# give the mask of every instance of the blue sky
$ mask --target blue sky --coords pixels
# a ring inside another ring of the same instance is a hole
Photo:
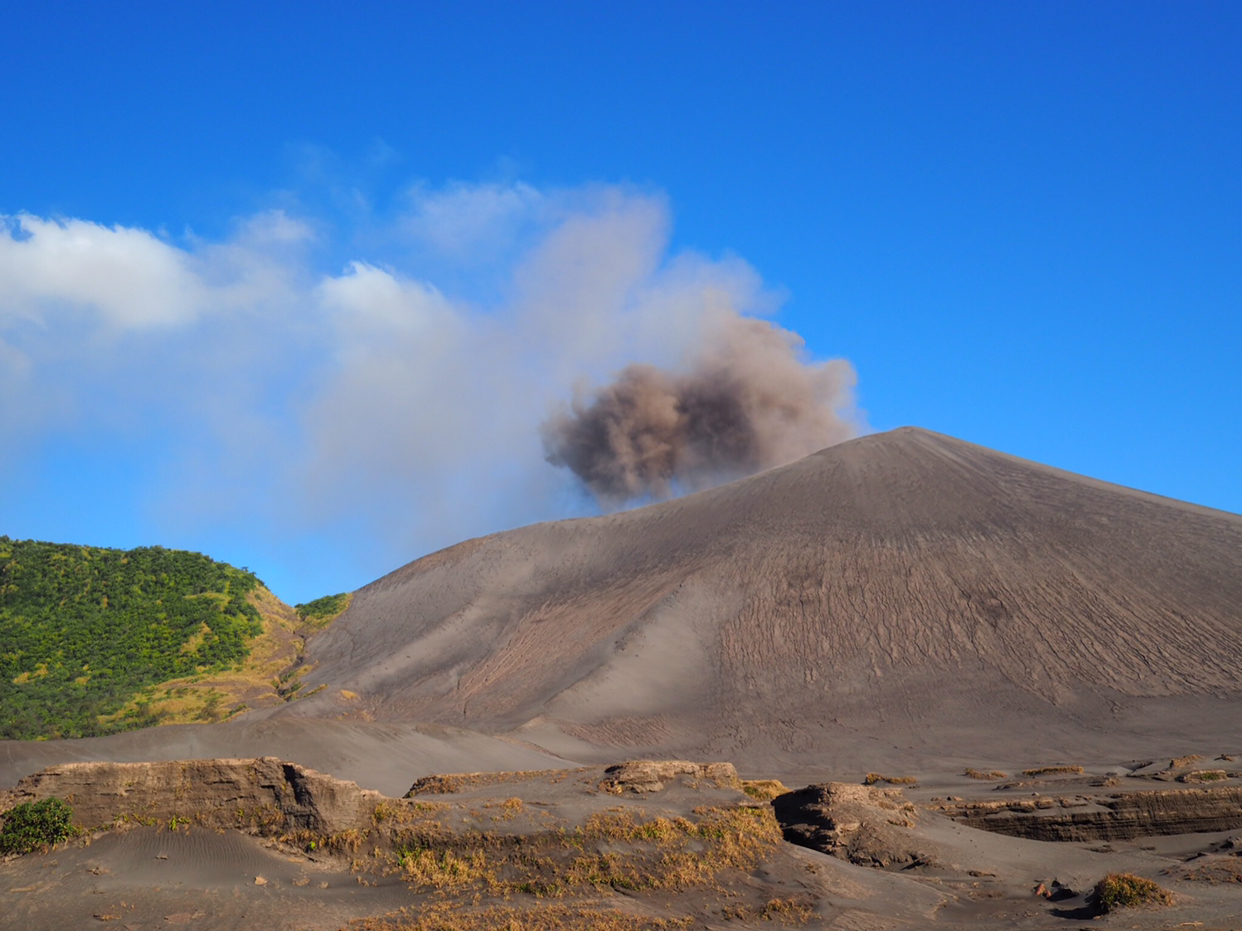
[[[59,3],[8,5],[0,70],[0,215],[0,534],[105,545],[161,544],[196,549],[253,569],[289,602],[356,587],[429,550],[474,534],[592,510],[568,476],[543,462],[537,427],[552,406],[633,361],[675,366],[701,340],[705,299],[769,319],[804,338],[807,364],[847,358],[857,374],[853,419],[866,431],[912,423],[1073,471],[1234,512],[1242,511],[1242,59],[1242,7],[1235,3],[714,3]]]

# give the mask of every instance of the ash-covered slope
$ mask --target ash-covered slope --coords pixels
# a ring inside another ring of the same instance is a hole
[[[280,713],[429,721],[513,734],[579,759],[648,753],[702,754],[756,764],[821,765],[855,753],[882,762],[887,749],[1029,755],[1082,748],[1123,753],[1150,735],[1172,740],[1210,735],[1242,711],[1242,518],[1084,478],[929,432],[906,428],[837,445],[791,465],[686,498],[608,517],[544,524],[473,540],[416,561],[357,592],[349,612],[310,644],[307,689],[324,684],[323,692]]]

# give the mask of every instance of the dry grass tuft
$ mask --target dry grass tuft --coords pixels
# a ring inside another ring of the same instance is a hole
[[[634,809],[620,808],[592,814],[580,827],[511,835],[474,830],[458,832],[433,819],[402,829],[389,819],[375,829],[389,832],[389,868],[421,891],[462,891],[469,889],[494,895],[527,894],[542,898],[601,891],[678,890],[722,886],[725,871],[754,869],[781,841],[781,831],[769,807],[695,808],[692,818],[638,818]]]
[[[512,797],[507,799],[485,803],[483,807],[487,809],[500,809],[491,815],[492,821],[510,821],[525,810],[525,803],[520,797]]]
[[[772,812],[766,808],[725,808],[705,807],[696,809],[697,822],[685,818],[637,820],[631,811],[614,811],[592,814],[580,831],[570,835],[571,844],[598,844],[605,841],[610,849],[576,858],[560,881],[567,886],[585,885],[630,890],[652,889],[681,890],[714,884],[722,870],[753,868],[771,848],[779,844],[783,836]],[[632,848],[619,856],[614,848],[623,843]]]
[[[805,924],[813,914],[814,904],[813,900],[798,898],[772,898],[761,906],[755,907],[742,905],[726,906],[722,911],[722,917],[728,920],[755,921],[775,921],[785,924]]]
[[[1082,774],[1084,771],[1083,767],[1078,765],[1054,765],[1025,770],[1022,771],[1024,775],[1033,776],[1063,774]]]
[[[325,835],[306,830],[301,830],[287,833],[280,836],[279,841],[307,852],[327,852],[342,856],[359,852],[370,836],[370,832],[349,829],[344,831]]]
[[[429,830],[437,834],[443,833],[443,827],[438,818],[453,809],[452,805],[440,802],[402,800],[384,800],[377,804],[372,812],[371,821],[380,840],[387,838],[390,843],[398,843],[402,835],[403,829],[411,828]]]
[[[1177,769],[1189,766],[1203,759],[1203,755],[1194,754],[1171,759],[1169,765],[1168,769]]]
[[[538,907],[528,909],[505,906],[465,909],[442,905],[414,914],[401,914],[357,920],[349,924],[350,931],[559,931],[564,928],[580,931],[671,931],[693,927],[693,921],[688,918],[674,919],[649,917],[583,905],[541,903]]]
[[[997,780],[1007,778],[1007,774],[1001,771],[981,771],[971,768],[967,768],[961,775],[974,779],[981,780]]]
[[[1096,884],[1094,892],[1099,908],[1106,913],[1122,908],[1167,906],[1173,903],[1173,895],[1152,881],[1129,873],[1110,873]]]
[[[595,811],[575,825],[547,824],[542,812],[517,797],[500,796],[471,803],[388,799],[375,806],[367,828],[327,837],[307,832],[286,833],[281,839],[298,847],[348,856],[361,884],[375,884],[383,876],[406,883],[419,904],[407,911],[351,924],[354,931],[472,931],[476,929],[598,929],[602,931],[651,931],[700,926],[692,919],[646,917],[629,909],[659,914],[687,893],[696,901],[720,902],[780,850],[783,835],[770,806],[750,803],[697,807],[681,816],[655,816],[636,803]],[[741,895],[732,892],[726,900],[753,920],[788,925],[803,924],[813,912],[816,897],[782,898],[744,883]],[[619,892],[628,904],[616,911],[611,905]],[[512,821],[514,826],[481,828],[489,822]],[[785,787],[770,782],[765,788],[777,794]]]
[[[742,780],[742,789],[748,795],[760,801],[769,801],[790,791],[780,780],[771,779],[763,780]]]
[[[1216,769],[1214,770],[1196,770],[1182,774],[1177,777],[1178,781],[1186,783],[1204,783],[1224,780],[1229,778],[1229,773],[1222,769]]]
[[[535,771],[486,772],[430,775],[416,780],[404,797],[409,798],[419,795],[453,794],[476,788],[480,788],[503,784],[529,781],[534,779],[552,776],[565,776],[573,770],[545,770]]]
[[[873,772],[867,774],[862,783],[869,786],[884,783],[892,785],[917,785],[917,777],[911,776],[888,776]]]
[[[403,877],[416,887],[436,890],[457,889],[464,887],[482,885],[491,886],[496,883],[496,864],[491,862],[483,849],[475,849],[463,854],[447,849],[437,851],[424,848],[413,848],[398,853],[398,861]]]

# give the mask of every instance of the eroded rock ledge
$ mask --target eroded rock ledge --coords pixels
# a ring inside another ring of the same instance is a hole
[[[962,824],[1000,834],[1043,841],[1068,841],[1127,840],[1144,836],[1213,832],[1242,828],[1242,785],[1157,791],[1116,792],[1068,797],[1046,796],[1021,799],[940,803],[932,807]]]
[[[48,768],[21,780],[11,789],[0,792],[0,812],[22,803],[56,795],[73,805],[75,822],[86,830],[126,821],[149,823],[179,819],[217,827],[279,827],[331,835],[367,824],[383,796],[354,784],[272,757],[253,759],[221,759],[133,763],[77,762]]]
[[[60,860],[75,861],[48,896],[73,895],[78,907],[94,905],[80,869],[88,864],[96,877],[113,870],[132,905],[132,890],[176,875],[178,902],[197,899],[194,874],[201,863],[190,854],[213,845],[216,827],[265,837],[265,844],[220,844],[218,851],[248,851],[249,863],[285,864],[281,888],[271,875],[250,875],[273,895],[247,893],[230,867],[210,867],[216,876],[204,901],[237,905],[236,927],[312,927],[300,918],[324,901],[343,918],[371,918],[366,927],[388,927],[396,920],[395,906],[428,919],[418,927],[491,928],[521,926],[630,929],[699,926],[755,926],[759,922],[805,923],[818,914],[825,885],[785,843],[770,808],[743,792],[732,765],[679,761],[632,761],[628,764],[535,772],[449,774],[417,780],[408,799],[388,798],[276,758],[124,764],[82,763],[48,768],[0,795],[0,808],[49,796],[65,797],[92,836],[36,863],[3,864],[11,875],[49,874]],[[123,920],[146,928],[172,921],[165,898],[140,900],[143,913],[125,905],[87,912],[100,921]],[[165,847],[165,836],[180,858],[183,872],[152,871],[145,853]],[[313,872],[326,880],[301,893]],[[302,910],[272,921],[282,907]],[[331,915],[314,927],[338,927]],[[49,926],[21,918],[21,927]],[[340,894],[342,879],[356,891]],[[335,900],[317,889],[338,889]],[[134,821],[151,827],[129,832]]]
[[[421,795],[487,791],[502,786],[512,794],[514,784],[559,784],[568,777],[576,778],[591,793],[642,795],[662,792],[668,786],[678,785],[692,790],[712,788],[740,794],[742,785],[732,764],[637,760],[611,766],[569,770],[435,775],[417,779],[403,800],[389,799],[378,793],[279,758],[219,759],[125,763],[103,762],[75,762],[47,768],[0,792],[0,813],[20,803],[56,796],[73,806],[75,824],[87,830],[128,822],[141,824],[191,822],[206,826],[244,829],[266,834],[334,835],[370,827],[381,804],[388,817]],[[741,804],[752,804],[752,800],[742,795]]]
[[[707,780],[719,788],[741,789],[741,782],[734,766],[730,763],[720,762],[703,764],[682,760],[634,760],[608,767],[605,771],[605,776],[600,785],[603,790],[615,794],[626,792],[645,793],[663,791],[665,783],[680,777],[688,777],[690,781]]]
[[[810,786],[778,796],[771,803],[785,840],[861,865],[884,869],[903,869],[936,863],[939,858],[939,850],[911,830],[918,820],[918,810],[904,796],[900,789],[886,789],[846,783],[829,783]]]

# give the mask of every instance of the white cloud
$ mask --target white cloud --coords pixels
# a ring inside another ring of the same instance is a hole
[[[6,217],[0,239],[0,314],[36,317],[58,307],[87,308],[97,311],[104,320],[122,327],[178,323],[191,317],[203,303],[203,284],[190,268],[190,256],[143,230],[105,226],[82,220],[53,220],[23,215]]]
[[[551,199],[527,184],[473,184],[455,183],[439,190],[417,184],[407,194],[408,208],[401,221],[401,229],[412,238],[447,256],[472,264],[493,260],[511,247],[525,229],[538,220]]]
[[[455,328],[456,315],[450,302],[431,285],[408,279],[360,261],[353,261],[343,276],[325,277],[319,286],[320,301],[337,327],[344,345],[349,346],[374,340],[385,341],[393,334],[424,335],[434,340],[437,330]]]
[[[440,544],[530,520],[561,516],[568,477],[545,463],[537,426],[555,403],[571,395],[576,381],[601,381],[630,361],[672,365],[691,351],[715,314],[771,312],[776,301],[741,259],[668,254],[670,214],[662,196],[603,186],[557,191],[493,184],[414,190],[407,211],[375,232],[387,245],[385,263],[363,254],[328,274],[314,267],[313,252],[322,239],[309,224],[276,211],[249,218],[224,241],[173,243],[143,230],[25,216],[10,218],[0,236],[0,379],[7,409],[41,409],[37,419],[0,416],[0,446],[17,438],[89,428],[149,447],[165,464],[152,505],[165,522],[267,533],[268,545],[294,553],[302,533],[335,533],[344,548],[370,554],[363,572],[379,573]],[[493,301],[479,305],[456,295],[453,268],[504,282]],[[448,285],[422,278],[415,259],[436,250]]]
[[[0,218],[0,320],[18,318],[44,323],[57,312],[74,311],[96,315],[98,322],[123,330],[186,325],[205,313],[251,308],[287,289],[297,260],[294,250],[311,237],[309,228],[277,211],[248,218],[228,243],[195,243],[197,249],[185,249],[138,228],[110,227],[80,219],[47,219],[24,214]]]

